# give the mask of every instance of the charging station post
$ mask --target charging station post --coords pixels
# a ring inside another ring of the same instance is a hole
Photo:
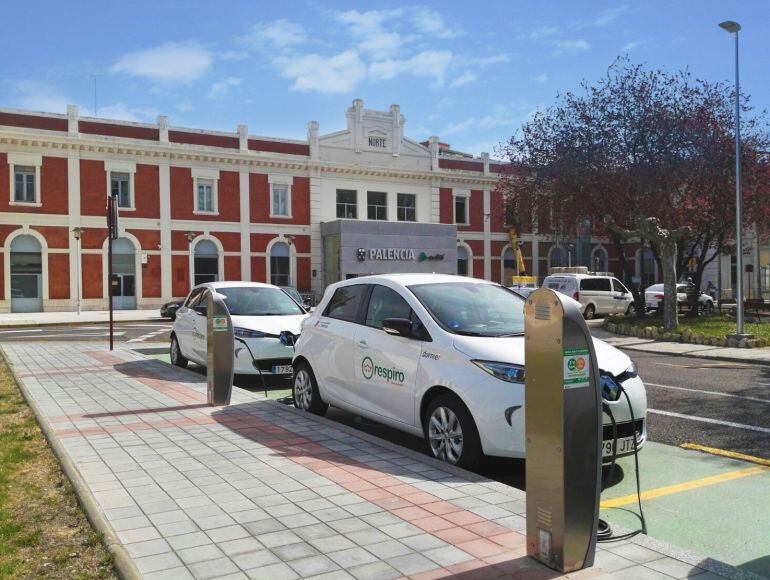
[[[525,305],[525,413],[527,553],[549,567],[564,573],[592,566],[595,554],[601,485],[602,410],[598,367],[592,338],[580,311],[571,299],[549,289],[541,288],[530,294]]]
[[[232,321],[229,311],[222,296],[214,291],[207,291],[207,396],[208,404],[212,406],[229,405],[231,396],[234,374],[234,333]]]

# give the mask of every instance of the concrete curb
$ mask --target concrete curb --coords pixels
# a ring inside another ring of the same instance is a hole
[[[47,442],[53,451],[72,486],[87,518],[93,528],[102,535],[102,542],[113,558],[113,564],[118,576],[124,580],[141,580],[143,576],[136,567],[131,557],[103,515],[94,496],[75,465],[69,458],[63,446],[55,436],[50,426],[34,400],[29,394],[23,384],[16,377],[14,369],[0,344],[0,351],[4,360],[11,370],[15,382],[23,397],[34,413],[38,424]]]
[[[759,359],[737,357],[726,355],[705,355],[694,352],[663,352],[650,348],[644,348],[638,344],[620,345],[610,344],[616,348],[632,350],[654,354],[667,356],[696,358],[704,360],[709,360],[741,363],[770,366],[770,361]],[[749,351],[755,351],[760,349],[745,349]],[[615,336],[622,337],[624,335],[617,335]],[[632,337],[623,337],[625,338],[634,338]],[[712,347],[716,349],[721,347]],[[664,343],[667,341],[659,341]]]

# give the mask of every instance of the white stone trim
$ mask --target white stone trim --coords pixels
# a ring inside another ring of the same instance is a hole
[[[471,189],[457,189],[453,188],[452,191],[453,198],[452,199],[453,221],[454,225],[465,226],[471,225],[469,220]],[[457,221],[456,208],[456,199],[457,197],[465,198],[465,219],[462,223]]]
[[[191,173],[193,181],[193,215],[204,215],[214,216],[219,215],[218,192],[218,183],[220,170],[216,168],[191,167]],[[199,180],[212,181],[212,211],[205,211],[198,209],[198,200],[197,193]]]
[[[19,152],[7,152],[7,162],[9,166],[10,196],[9,201],[9,205],[13,206],[32,207],[41,207],[42,203],[41,180],[42,154]],[[15,201],[15,165],[24,166],[31,166],[35,168],[35,201],[31,202]]]
[[[44,236],[35,230],[31,229],[28,224],[24,224],[22,227],[10,233],[6,238],[4,242],[4,299],[10,301],[11,299],[11,244],[14,239],[21,235],[30,235],[39,241],[41,248],[41,275],[42,295],[43,305],[49,299],[48,274],[48,256],[49,252],[47,242]]]
[[[599,250],[603,251],[606,258],[603,269],[598,271],[608,271],[609,265],[609,253],[600,242],[599,244],[592,248],[590,259],[590,265],[589,270],[595,270],[594,265],[595,257]]]
[[[284,243],[288,245],[290,253],[290,260],[289,285],[296,287],[296,263],[297,255],[295,245],[283,234],[282,234],[272,239],[267,245],[265,252],[265,261],[266,283],[271,284],[271,278],[270,259],[272,247],[278,243]]]
[[[280,174],[268,173],[269,193],[269,206],[270,208],[269,217],[279,219],[293,219],[292,192],[293,176],[285,174]],[[276,214],[274,210],[273,191],[273,185],[283,185],[287,187],[287,203],[288,215],[282,215]]]
[[[251,281],[251,260],[249,255],[251,242],[250,237],[250,179],[248,169],[242,168],[239,172],[239,200],[240,222],[241,272],[241,278],[245,281]]]

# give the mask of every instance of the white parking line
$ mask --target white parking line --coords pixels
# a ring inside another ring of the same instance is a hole
[[[685,391],[732,398],[765,403],[770,403],[770,399],[765,399],[754,397],[718,392],[682,387],[645,382],[645,385],[654,387]]]
[[[26,339],[27,338],[31,339],[52,338],[61,338],[63,334],[35,334],[37,335],[25,336],[19,336],[14,338],[14,340]],[[110,332],[102,332],[100,333],[78,333],[73,335],[73,340],[81,337],[108,337]],[[114,336],[120,336],[125,335],[125,332],[114,332]]]
[[[169,331],[171,327],[163,328],[159,330],[145,334],[136,338],[128,340],[129,343],[136,342],[141,342],[155,337],[161,334],[165,333]]]
[[[737,428],[747,430],[770,434],[770,428],[761,427],[714,419],[677,413],[673,412],[653,409],[647,409],[648,413],[658,414],[700,422],[708,423]]]
[[[22,329],[18,330],[8,330],[0,331],[0,334],[23,333],[38,332],[42,332],[42,329]]]

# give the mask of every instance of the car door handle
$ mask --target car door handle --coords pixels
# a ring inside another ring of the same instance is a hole
[[[363,339],[358,341],[357,342],[360,348],[366,349],[370,347],[369,346],[365,339],[364,341]]]

